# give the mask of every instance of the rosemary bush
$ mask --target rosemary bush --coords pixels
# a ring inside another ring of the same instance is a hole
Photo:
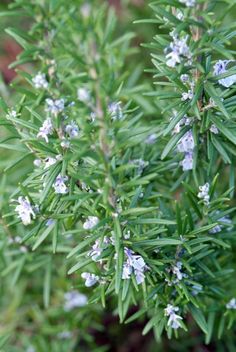
[[[143,335],[153,331],[157,344],[167,335],[169,339],[177,337],[189,338],[194,325],[202,330],[207,344],[231,331],[235,320],[236,298],[234,279],[235,258],[233,254],[235,205],[234,195],[236,142],[235,103],[236,74],[233,44],[236,26],[231,14],[236,5],[230,0],[161,0],[151,3],[145,19],[137,19],[131,31],[144,32],[143,39],[150,41],[149,34],[154,30],[156,34],[150,44],[144,43],[142,50],[135,46],[136,34],[118,26],[115,12],[99,1],[56,0],[38,1],[14,0],[8,13],[0,13],[2,17],[25,18],[22,29],[10,27],[5,30],[22,48],[22,52],[11,66],[17,69],[18,75],[11,87],[12,97],[1,98],[2,112],[0,122],[4,129],[0,146],[3,156],[1,163],[1,262],[2,283],[1,287],[2,323],[0,345],[11,351],[83,351],[101,351],[112,350],[95,342],[92,330],[104,330],[101,318],[103,310],[112,311],[121,323],[144,322]],[[149,63],[143,53],[151,53],[152,66],[143,70]]]

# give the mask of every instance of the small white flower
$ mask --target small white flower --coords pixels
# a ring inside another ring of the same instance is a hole
[[[68,193],[68,188],[65,183],[67,180],[68,182],[68,178],[67,176],[63,176],[60,174],[59,174],[56,179],[56,180],[53,185],[54,191],[55,189],[55,193],[60,194],[64,194]]]
[[[20,236],[16,236],[14,239],[14,242],[17,243],[21,243],[21,239],[22,240]]]
[[[217,105],[212,97],[210,97],[209,102],[210,107],[217,107]],[[223,102],[224,100],[224,98],[219,99]]]
[[[190,81],[189,80],[189,75],[187,74],[183,74],[180,76],[180,80],[185,83],[186,82]]]
[[[110,112],[111,118],[113,121],[117,120],[121,120],[123,118],[123,114],[121,106],[121,102],[120,101],[118,102],[111,102],[113,103],[109,104],[108,109],[109,114]]]
[[[65,139],[66,138],[62,138],[62,140],[60,144],[63,149],[69,149],[70,147],[70,141]]]
[[[96,113],[95,112],[91,112],[90,117],[91,124],[92,123],[94,123],[96,119]]]
[[[85,103],[89,102],[91,98],[90,92],[85,88],[79,88],[77,91],[77,96],[79,100]]]
[[[6,116],[7,119],[16,118],[17,116],[17,112],[13,109],[9,111],[8,110],[8,114]]]
[[[51,99],[46,99],[46,105],[47,103],[46,110],[46,111],[50,112],[52,115],[56,116],[60,113],[65,109],[65,100],[63,99],[59,99],[55,100]]]
[[[56,155],[56,160],[58,161],[62,161],[63,160],[63,156],[61,154],[57,154],[59,155]]]
[[[181,327],[181,325],[180,321],[184,319],[180,316],[176,314],[172,314],[171,316],[170,314],[167,325],[174,329],[179,329],[177,328]]]
[[[179,163],[182,167],[183,171],[193,170],[193,151],[195,146],[194,141],[193,135],[191,130],[188,130],[184,135],[179,141],[177,145],[177,150],[182,153],[184,153],[184,159]],[[174,133],[179,133],[183,125],[187,125],[191,124],[189,118],[185,117],[175,126]]]
[[[232,298],[226,305],[226,308],[229,309],[236,310],[236,298]]]
[[[172,134],[176,134],[180,132],[183,126],[187,126],[190,125],[190,119],[186,116],[184,116],[175,126],[173,130]],[[173,116],[169,119],[171,120],[177,116],[177,112],[175,110]]]
[[[91,287],[96,284],[99,280],[99,277],[94,274],[88,273],[89,272],[85,272],[81,274],[81,276],[84,280],[85,278],[85,286],[87,287]]]
[[[218,134],[219,132],[218,128],[214,125],[216,124],[212,124],[210,128],[210,131],[215,134]]]
[[[214,66],[214,75],[218,75],[223,74],[227,72],[227,65],[233,60],[218,60]],[[234,84],[236,83],[236,75],[232,75],[230,76],[229,76],[219,80],[218,82],[225,87],[228,88]]]
[[[125,234],[124,232],[124,239],[129,239],[131,235],[131,233],[129,229]]]
[[[27,247],[25,246],[20,246],[20,252],[23,253],[27,253],[28,251]]]
[[[127,262],[123,265],[122,278],[123,279],[130,279],[131,275],[133,271],[132,266]]]
[[[179,311],[179,308],[174,306],[170,304],[168,304],[166,308],[165,307],[164,312],[165,316],[170,316],[170,315],[175,313],[175,312]]]
[[[87,296],[78,292],[78,291],[73,290],[64,294],[65,303],[64,306],[64,310],[66,311],[70,311],[74,309],[74,308],[81,307],[85,306],[87,303]]]
[[[98,224],[99,220],[97,217],[93,216],[89,216],[87,220],[84,222],[83,227],[85,230],[89,230],[96,226]]]
[[[176,14],[176,18],[180,20],[181,22],[184,18],[184,15],[182,11],[178,10],[177,10]]]
[[[40,167],[42,163],[43,162],[39,159],[35,159],[33,163],[35,167]]]
[[[53,131],[53,126],[52,122],[50,118],[46,119],[43,123],[42,127],[40,129],[38,135],[37,133],[37,138],[41,138],[45,139],[46,143],[48,143],[49,142],[48,137],[48,135],[52,135]]]
[[[46,75],[40,72],[32,79],[32,81],[36,89],[39,89],[44,88],[42,89],[47,89],[49,85],[48,81],[46,79]]]
[[[171,51],[173,52],[168,53],[166,56],[167,62],[166,60],[166,65],[169,67],[173,68],[182,61],[181,60],[179,53],[177,52]]]
[[[183,273],[181,271],[182,267],[182,263],[181,262],[177,262],[175,266],[172,267],[172,271],[174,275],[176,275],[177,278],[180,282],[183,278]]]
[[[188,7],[194,7],[196,3],[196,0],[179,0],[181,4],[182,3],[184,4]]]
[[[100,240],[96,240],[94,246],[93,244],[92,249],[87,255],[92,258],[93,261],[97,262],[99,257],[100,257],[103,251],[107,246],[110,242],[108,238],[105,236],[102,242],[102,244]],[[102,262],[100,259],[99,262]]]
[[[209,183],[204,184],[206,185],[200,186],[199,185],[199,189],[198,198],[203,199],[203,201],[205,205],[209,205],[210,196],[209,195]]]
[[[23,198],[25,197],[20,196],[18,199],[18,203],[20,204],[16,206],[16,212],[18,212],[19,216],[21,219],[24,225],[29,225],[31,222],[31,216],[34,220],[35,216],[35,214],[32,207],[28,197]]]
[[[188,100],[192,100],[194,96],[194,94],[192,90],[188,90],[188,92],[186,92],[182,93],[182,97],[181,100],[184,101]]]

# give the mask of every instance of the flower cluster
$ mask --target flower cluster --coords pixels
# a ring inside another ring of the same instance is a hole
[[[46,75],[40,72],[32,79],[32,81],[36,89],[47,89],[49,85],[49,84],[46,78]]]
[[[144,260],[141,256],[136,254],[131,250],[125,247],[124,251],[126,258],[127,258],[123,266],[122,280],[123,279],[130,279],[132,273],[134,273],[136,280],[136,281],[138,285],[144,282],[145,276],[144,272],[147,270],[147,266]]]
[[[46,99],[46,111],[50,112],[52,115],[56,117],[59,113],[63,112],[63,111],[65,108],[65,100],[63,99],[55,99],[57,100],[49,99],[50,98]]]
[[[178,261],[176,264],[176,265],[173,266],[171,270],[172,270],[172,272],[176,277],[177,280],[180,281],[185,277],[186,277],[186,274],[182,273],[182,264],[183,266],[182,262]]]
[[[176,65],[181,63],[183,59],[188,59],[189,63],[191,59],[191,55],[190,50],[187,44],[188,36],[186,36],[180,39],[178,35],[174,32],[171,32],[170,35],[172,36],[173,40],[170,44],[165,50],[166,58],[166,63],[168,67],[174,68]]]
[[[177,329],[182,326],[181,325],[180,321],[184,319],[179,315],[178,315],[175,313],[179,311],[179,308],[174,306],[170,304],[168,304],[166,308],[165,307],[164,312],[166,317],[167,315],[168,319],[167,325],[174,329]]]
[[[207,205],[209,205],[210,196],[209,195],[209,183],[204,184],[206,185],[200,186],[199,185],[199,189],[198,198],[202,199],[204,204]]]

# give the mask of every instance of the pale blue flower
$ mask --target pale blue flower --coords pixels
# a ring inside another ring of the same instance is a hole
[[[71,291],[70,291],[64,294],[65,303],[64,306],[64,310],[66,311],[70,311],[74,309],[75,308],[82,307],[86,305],[88,300],[86,295],[82,294],[75,290]]]
[[[52,121],[49,117],[48,119],[46,119],[43,123],[42,127],[40,127],[39,132],[37,135],[37,138],[41,138],[45,139],[46,143],[48,143],[49,142],[48,135],[52,135],[53,131],[53,126]]]
[[[99,277],[94,274],[88,273],[89,272],[85,272],[81,274],[81,276],[84,280],[85,278],[85,286],[87,287],[91,287],[95,285],[99,280]]]
[[[60,194],[64,194],[68,193],[68,188],[65,183],[67,180],[68,182],[68,178],[67,176],[63,176],[60,174],[59,174],[56,179],[56,180],[53,185],[54,191],[55,189],[55,193]]]
[[[167,324],[169,326],[174,329],[177,329],[182,326],[181,325],[180,321],[184,319],[179,315],[178,315],[175,313],[179,311],[179,308],[174,306],[170,304],[168,304],[166,308],[164,310],[164,314],[169,318]]]
[[[30,224],[32,220],[31,217],[34,219],[36,216],[32,206],[28,198],[29,197],[24,197],[20,196],[18,199],[18,204],[15,209],[18,213],[20,218],[24,225],[26,225],[26,226]]]
[[[218,60],[214,66],[214,75],[219,75],[223,74],[227,72],[227,67],[230,62],[232,62],[232,60]],[[226,77],[219,80],[218,82],[225,87],[228,88],[233,85],[236,81],[236,75],[232,75],[227,77]]]

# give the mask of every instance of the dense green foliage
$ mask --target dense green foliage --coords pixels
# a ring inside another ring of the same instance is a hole
[[[159,0],[146,7],[146,15],[131,12],[129,22],[139,17],[132,29],[143,35],[142,40],[151,42],[151,30],[155,33],[152,43],[141,49],[134,44],[138,37],[123,18],[123,29],[117,25],[117,14],[102,2],[70,0],[36,1],[16,0],[2,17],[24,18],[23,29],[11,27],[5,30],[23,49],[12,67],[17,68],[18,75],[11,87],[12,97],[2,95],[0,124],[4,130],[0,146],[3,157],[1,164],[1,256],[0,267],[2,275],[1,295],[2,325],[0,344],[7,351],[24,351],[28,348],[37,351],[104,351],[110,348],[95,341],[93,331],[103,331],[102,311],[107,310],[119,317],[119,323],[144,322],[143,335],[153,331],[155,338],[154,349],[163,338],[188,337],[193,326],[197,325],[205,336],[205,343],[223,336],[234,324],[236,313],[234,274],[235,265],[234,248],[236,124],[234,116],[235,108],[236,73],[233,48],[230,41],[235,35],[235,23],[230,21],[229,13],[234,9],[234,1]],[[67,292],[81,293],[80,302],[73,305],[73,298]],[[152,68],[143,50],[151,50]],[[83,303],[87,296],[88,304]]]

